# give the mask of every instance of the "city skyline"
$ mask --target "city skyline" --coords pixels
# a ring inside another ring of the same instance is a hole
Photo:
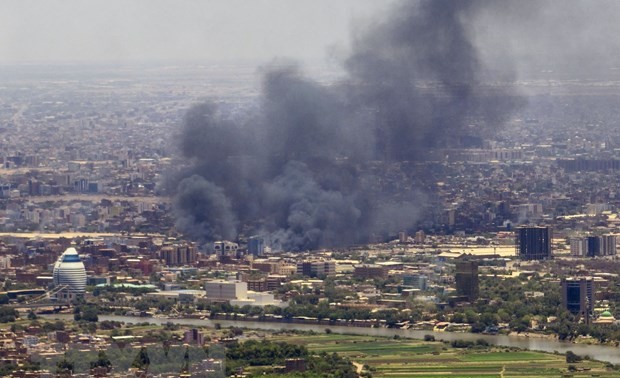
[[[21,1],[0,1],[0,357],[0,376],[22,377],[79,376],[205,376],[261,376],[378,378],[399,374],[418,376],[571,376],[575,374],[620,377],[620,254],[620,106],[620,2],[616,1],[352,0],[250,0]]]

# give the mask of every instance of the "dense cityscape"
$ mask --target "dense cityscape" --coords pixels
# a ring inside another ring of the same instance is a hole
[[[1,65],[0,74],[0,375],[11,377],[278,377],[386,377],[391,376],[620,377],[620,261],[616,239],[620,233],[620,111],[617,106],[620,83],[617,66],[588,73],[535,68],[518,78],[485,78],[462,90],[463,77],[413,76],[409,89],[384,89],[383,72],[363,64],[367,53],[357,45],[344,67],[332,64],[298,66],[283,62],[258,71],[253,63]],[[453,45],[448,55],[463,60],[466,55]],[[380,42],[371,40],[362,47],[380,50]],[[402,62],[389,61],[397,74]],[[384,104],[405,97],[404,105]],[[409,112],[410,101],[424,104]]]

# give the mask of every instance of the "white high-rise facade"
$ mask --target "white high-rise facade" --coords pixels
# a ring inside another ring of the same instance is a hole
[[[78,254],[75,248],[70,247],[62,254],[54,265],[53,274],[53,281],[55,286],[66,286],[65,290],[58,294],[62,299],[73,299],[77,296],[83,295],[86,287],[86,274],[85,267]]]

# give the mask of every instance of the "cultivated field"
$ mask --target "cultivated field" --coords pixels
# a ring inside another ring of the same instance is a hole
[[[564,355],[559,355],[497,347],[475,347],[467,349],[457,349],[441,342],[427,342],[416,340],[392,339],[363,336],[328,334],[304,335],[289,334],[273,336],[276,340],[306,345],[311,351],[330,353],[334,352],[347,357],[359,367],[366,365],[374,377],[434,377],[470,378],[483,377],[605,377],[620,377],[620,371],[614,371],[606,368],[604,363],[587,360],[572,365],[575,371],[570,371]]]

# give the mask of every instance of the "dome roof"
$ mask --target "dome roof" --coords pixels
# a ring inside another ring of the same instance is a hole
[[[598,317],[603,318],[613,318],[613,316],[609,311],[605,311]]]
[[[75,248],[71,247],[70,247],[62,254],[61,259],[62,257],[62,262],[79,262],[81,261],[77,252]]]

